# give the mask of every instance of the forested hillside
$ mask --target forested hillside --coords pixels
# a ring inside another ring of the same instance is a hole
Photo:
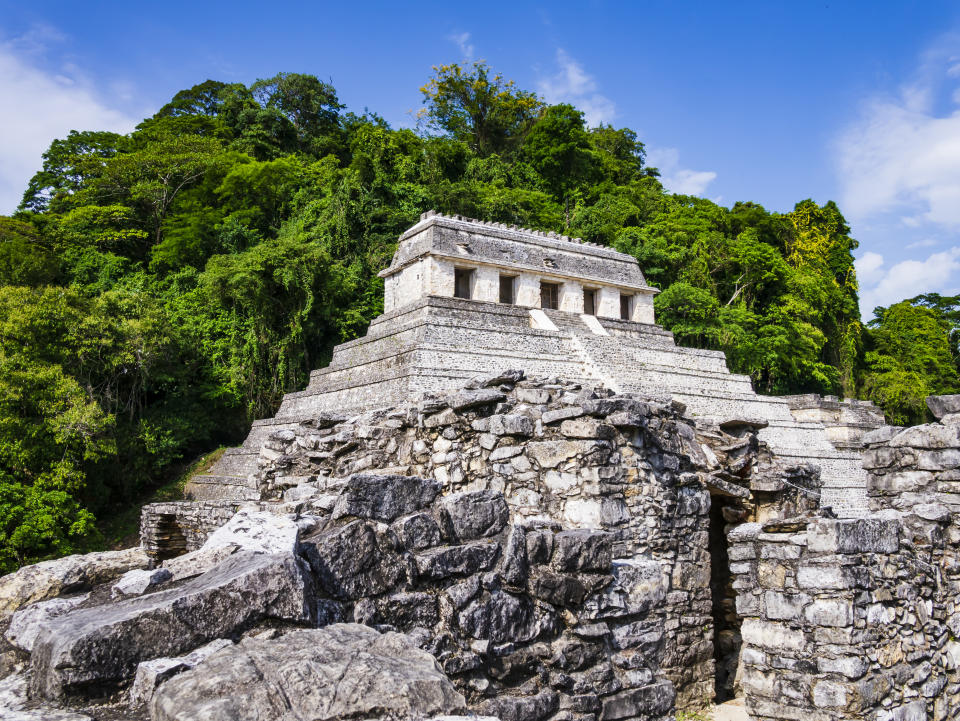
[[[608,126],[586,128],[583,114],[570,105],[551,105],[478,65],[439,67],[423,89],[424,105],[417,130],[393,129],[374,113],[356,114],[342,107],[334,88],[310,75],[284,74],[246,86],[208,81],[181,92],[128,136],[86,129],[52,142],[15,216],[0,218],[0,573],[39,558],[92,548],[103,542],[97,526],[170,475],[185,459],[242,437],[250,420],[272,414],[284,392],[304,386],[309,370],[324,365],[334,344],[356,337],[381,310],[379,271],[390,261],[398,235],[428,209],[577,235],[633,254],[659,293],[657,317],[684,344],[724,350],[732,370],[750,375],[763,393],[819,392],[873,398],[897,424],[921,420],[925,395],[957,391],[959,299],[926,295],[879,310],[871,325],[860,324],[852,251],[858,246],[838,207],[802,199],[791,213],[778,214],[746,201],[727,209],[705,199],[666,193],[633,130]]]

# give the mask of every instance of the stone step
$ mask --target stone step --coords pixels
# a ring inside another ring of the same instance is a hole
[[[249,477],[210,475],[206,474],[191,477],[185,487],[185,495],[189,500],[200,501],[225,500],[259,500],[259,492],[254,483]]]

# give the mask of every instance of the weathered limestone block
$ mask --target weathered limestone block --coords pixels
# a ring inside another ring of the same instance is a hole
[[[561,571],[576,571],[603,572],[610,568],[612,560],[612,535],[608,532],[589,530],[571,530],[561,532],[554,535],[553,565]]]
[[[229,635],[260,620],[271,618],[297,622],[309,622],[314,616],[312,586],[296,559],[290,556],[244,552],[231,557],[216,569],[188,582],[184,586],[106,605],[79,609],[51,619],[37,637],[31,659],[32,688],[37,695],[52,699],[91,685],[108,685],[130,677],[140,662],[164,655],[177,655],[211,640]]]
[[[890,448],[907,447],[925,449],[940,449],[957,447],[960,440],[960,427],[931,424],[911,427],[901,431],[892,437],[888,442]]]
[[[490,700],[483,704],[482,712],[503,721],[540,721],[550,716],[558,709],[559,699],[556,693],[548,691],[534,696],[526,697],[502,697]]]
[[[233,642],[228,639],[217,639],[183,656],[153,659],[139,664],[129,694],[131,706],[139,706],[149,702],[157,689],[167,680],[178,674],[195,667],[215,653],[221,650],[232,646]]]
[[[926,403],[933,416],[939,420],[949,414],[956,414],[960,413],[960,395],[942,395],[938,396],[927,396]]]
[[[162,563],[162,568],[170,572],[172,576],[170,580],[177,581],[201,575],[215,568],[232,555],[240,551],[238,546],[231,544],[229,545],[216,545],[212,547],[203,547],[179,556],[167,560]]]
[[[899,549],[899,523],[895,520],[885,520],[874,518],[868,519],[820,519],[808,527],[807,541],[809,550],[815,552],[850,554],[861,553],[893,553]]]
[[[613,721],[647,715],[656,716],[668,713],[673,704],[676,694],[672,683],[666,681],[621,693],[604,700],[602,713],[600,717],[602,721]]]
[[[430,514],[421,512],[397,519],[391,526],[392,530],[396,533],[403,547],[408,550],[414,551],[440,545],[442,538],[439,526],[436,521]]]
[[[89,593],[60,598],[56,598],[36,603],[16,611],[10,618],[10,624],[5,634],[6,639],[17,648],[28,652],[32,651],[36,639],[47,622],[78,607],[87,601],[89,597]]]
[[[113,585],[112,590],[113,595],[139,595],[172,579],[173,575],[169,569],[159,568],[155,569],[135,569],[126,573]]]
[[[293,554],[297,550],[299,527],[292,516],[287,516],[266,512],[241,509],[223,526],[214,531],[204,544],[203,548],[209,550],[221,547],[235,546],[244,551],[273,554]]]
[[[340,497],[333,511],[334,518],[353,516],[387,522],[422,509],[431,503],[439,492],[440,486],[436,481],[406,476],[392,475],[357,474],[347,479],[345,491]]]
[[[156,692],[149,706],[154,721],[232,721],[239,718],[308,718],[317,721],[335,721],[341,719],[423,719],[442,714],[459,714],[466,710],[465,700],[445,676],[431,654],[417,648],[408,637],[397,633],[382,634],[368,627],[354,624],[337,624],[320,629],[291,631],[274,640],[246,639],[236,646],[221,651],[198,666],[169,680]]]
[[[504,401],[507,397],[501,391],[490,388],[483,388],[474,390],[465,390],[452,394],[447,397],[447,401],[451,409],[455,411],[460,412],[482,406],[494,404]]]
[[[149,559],[144,551],[139,548],[69,556],[24,567],[13,573],[0,577],[0,621],[16,610],[32,603],[64,594],[88,589],[97,584],[106,582],[118,577],[129,570],[148,567]]]
[[[374,525],[362,520],[356,520],[336,530],[306,537],[302,540],[303,550],[323,590],[332,597],[344,600],[352,600],[383,593],[395,587],[405,575],[404,568],[392,550],[384,547],[384,541],[380,538]]]
[[[554,468],[580,454],[590,453],[595,447],[591,442],[581,441],[574,441],[557,440],[551,441],[534,442],[527,445],[526,454],[543,469]]]
[[[456,576],[468,576],[489,569],[500,554],[500,546],[496,543],[481,541],[457,546],[448,546],[435,548],[415,555],[415,562],[418,573],[426,579],[438,580]]]
[[[91,716],[64,709],[57,708],[44,704],[39,704],[28,698],[28,680],[26,675],[21,673],[13,673],[0,680],[0,720],[5,721],[95,721]]]
[[[509,511],[502,493],[486,490],[449,495],[443,498],[441,504],[444,518],[448,525],[450,537],[459,542],[468,541],[496,535],[505,527],[509,518]]]

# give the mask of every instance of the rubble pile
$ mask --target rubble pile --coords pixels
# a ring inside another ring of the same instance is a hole
[[[752,470],[765,451],[749,424],[734,433],[716,428],[698,430],[679,404],[591,389],[554,379],[527,380],[517,371],[471,381],[465,388],[350,418],[323,415],[276,434],[265,444],[256,478],[260,501],[153,504],[143,509],[143,549],[114,556],[57,561],[66,568],[90,567],[68,583],[38,566],[23,569],[0,582],[19,601],[4,601],[13,611],[5,626],[4,682],[20,690],[19,713],[51,713],[64,706],[96,719],[91,705],[107,700],[133,719],[236,718],[238,690],[264,718],[301,714],[303,703],[328,710],[316,718],[380,718],[386,693],[399,718],[471,713],[505,720],[670,719],[676,704],[702,703],[712,695],[714,669],[708,536],[711,483],[724,482],[747,500]],[[420,659],[407,675],[394,673],[390,654]],[[265,665],[273,669],[260,690],[249,674]],[[335,649],[340,642],[363,650],[363,663]],[[350,662],[353,678],[345,688],[336,665]]]

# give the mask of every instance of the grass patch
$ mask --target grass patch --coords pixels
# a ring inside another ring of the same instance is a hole
[[[176,501],[183,500],[185,485],[192,476],[206,473],[223,454],[228,447],[223,446],[197,458],[192,462],[181,465],[172,470],[170,480],[151,490],[137,499],[128,507],[120,509],[108,518],[101,518],[98,523],[103,539],[104,547],[108,549],[122,549],[137,545],[139,541],[139,525],[142,506],[151,503]]]

